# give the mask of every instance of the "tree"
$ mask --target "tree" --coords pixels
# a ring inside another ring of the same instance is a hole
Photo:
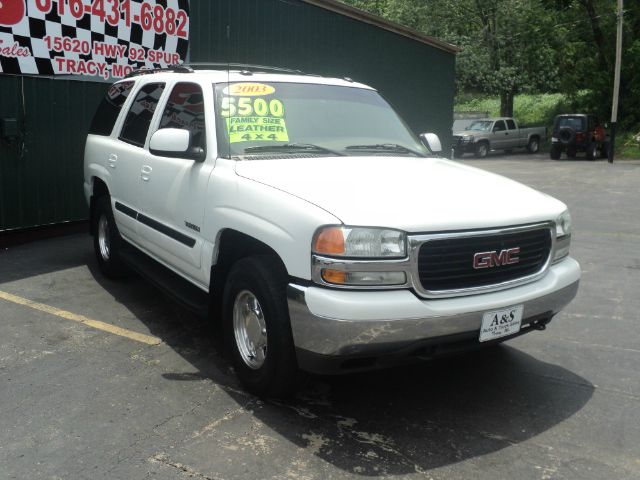
[[[558,67],[555,60],[554,37],[550,35],[551,17],[539,0],[385,0],[378,0],[375,5],[376,12],[391,20],[457,45],[461,49],[457,59],[456,80],[458,91],[472,91],[499,95],[501,100],[501,115],[512,116],[514,95],[522,91],[538,91],[542,88],[557,88]],[[351,4],[361,7],[371,8],[375,4],[359,0],[346,0]]]

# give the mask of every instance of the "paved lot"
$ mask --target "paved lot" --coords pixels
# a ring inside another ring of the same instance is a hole
[[[289,403],[266,403],[244,393],[221,356],[215,333],[136,277],[117,283],[104,280],[97,271],[89,236],[79,235],[37,242],[0,252],[0,475],[0,479],[135,479],[151,477],[161,479],[316,479],[377,477],[455,479],[640,479],[640,162],[615,163],[574,161],[551,162],[541,156],[518,155],[463,162],[515,178],[564,200],[572,209],[575,226],[572,254],[582,263],[584,274],[578,298],[542,332],[531,333],[494,350],[435,362],[411,368],[344,377],[311,379],[295,400]],[[104,331],[89,320],[101,321],[125,330]],[[151,336],[132,338],[131,331]]]

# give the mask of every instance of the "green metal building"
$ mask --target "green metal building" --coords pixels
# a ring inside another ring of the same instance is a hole
[[[453,115],[455,47],[331,0],[190,0],[189,56],[191,62],[232,62],[285,67],[326,76],[348,77],[376,88],[401,114],[416,133],[429,131],[437,133],[443,140],[449,138]],[[0,232],[87,219],[87,207],[82,193],[83,171],[83,145],[92,116],[108,84],[91,81],[46,77],[0,75]]]

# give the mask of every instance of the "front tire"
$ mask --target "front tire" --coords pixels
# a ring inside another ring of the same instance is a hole
[[[286,296],[287,277],[284,268],[276,257],[267,255],[258,255],[239,260],[232,268],[227,279],[223,296],[223,325],[225,342],[231,360],[239,379],[247,391],[261,397],[284,398],[294,393],[298,371],[289,318]]]
[[[561,148],[555,145],[552,145],[550,149],[550,158],[553,160],[559,160],[561,156],[562,151]]]
[[[95,209],[92,218],[94,224],[92,227],[95,253],[98,264],[101,271],[106,277],[114,279],[124,277],[127,272],[126,268],[120,258],[120,251],[122,247],[122,239],[116,226],[111,207],[110,198],[107,196],[101,196],[95,202]]]
[[[488,155],[489,151],[489,144],[486,142],[479,142],[475,147],[475,157],[478,158],[484,158]]]

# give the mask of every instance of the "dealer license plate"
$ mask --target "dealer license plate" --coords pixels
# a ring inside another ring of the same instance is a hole
[[[503,309],[487,312],[483,314],[482,324],[480,332],[479,341],[483,342],[511,335],[517,333],[520,329],[524,306],[519,305]]]

